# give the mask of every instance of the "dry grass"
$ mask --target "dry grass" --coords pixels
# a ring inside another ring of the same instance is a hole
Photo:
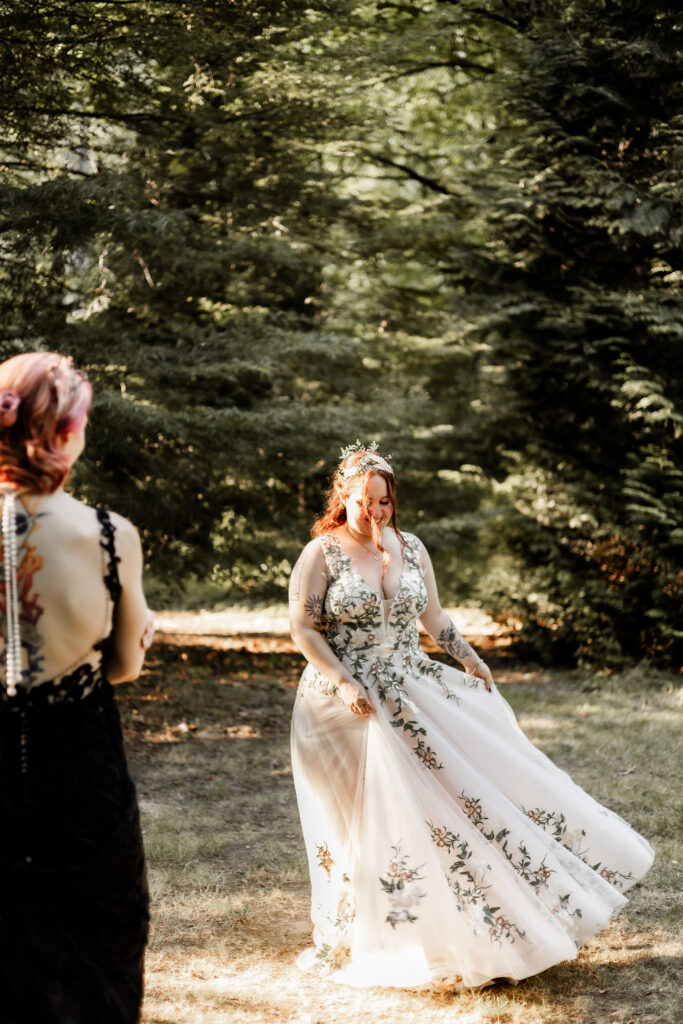
[[[672,677],[654,678],[641,670],[608,681],[539,672],[526,675],[503,660],[497,678],[514,680],[505,691],[530,737],[599,799],[613,807],[649,837],[658,851],[655,866],[620,918],[583,950],[577,961],[561,965],[515,987],[505,985],[455,997],[425,992],[347,989],[298,972],[293,960],[309,939],[307,872],[289,764],[289,716],[301,662],[272,636],[228,646],[204,637],[167,638],[155,648],[147,671],[140,681],[119,690],[131,761],[141,800],[153,902],[153,934],[148,956],[144,1024],[281,1024],[350,1024],[357,1021],[410,1024],[630,1024],[675,1024],[683,1018],[677,973],[676,912],[678,866],[682,858],[676,843],[676,750],[680,751],[681,700]]]

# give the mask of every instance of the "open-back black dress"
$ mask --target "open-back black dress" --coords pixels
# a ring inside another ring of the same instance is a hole
[[[0,689],[0,1020],[5,1024],[129,1024],[138,1022],[142,997],[143,958],[148,929],[148,894],[135,789],[127,769],[118,714],[111,687],[101,668],[105,637],[81,664],[66,674],[29,689],[20,685],[14,697]],[[106,587],[113,610],[120,592],[115,547],[115,529],[107,513],[98,510]],[[17,514],[17,533],[22,536],[21,516]]]

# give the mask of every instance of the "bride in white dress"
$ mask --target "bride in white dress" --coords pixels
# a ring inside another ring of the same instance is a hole
[[[292,638],[309,662],[300,681],[292,722],[292,764],[311,877],[314,946],[300,955],[299,965],[354,986],[436,987],[448,990],[485,985],[496,978],[523,979],[569,958],[626,903],[623,893],[644,875],[654,859],[650,845],[616,814],[597,803],[526,739],[482,659],[472,650],[441,607],[429,555],[417,536],[397,531],[395,482],[391,465],[375,449],[356,446],[345,450],[323,514],[293,571],[290,589]],[[419,646],[417,619],[440,646],[463,666],[463,672],[430,659]]]

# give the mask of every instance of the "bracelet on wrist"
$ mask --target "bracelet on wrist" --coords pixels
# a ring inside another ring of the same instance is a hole
[[[474,672],[480,665],[485,663],[483,657],[478,657],[478,658],[474,665],[468,670],[469,674],[473,674]]]

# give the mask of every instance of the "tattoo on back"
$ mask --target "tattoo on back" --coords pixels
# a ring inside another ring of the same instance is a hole
[[[452,623],[448,628],[442,630],[438,637],[437,642],[442,649],[463,664],[465,658],[477,658],[473,650]]]

